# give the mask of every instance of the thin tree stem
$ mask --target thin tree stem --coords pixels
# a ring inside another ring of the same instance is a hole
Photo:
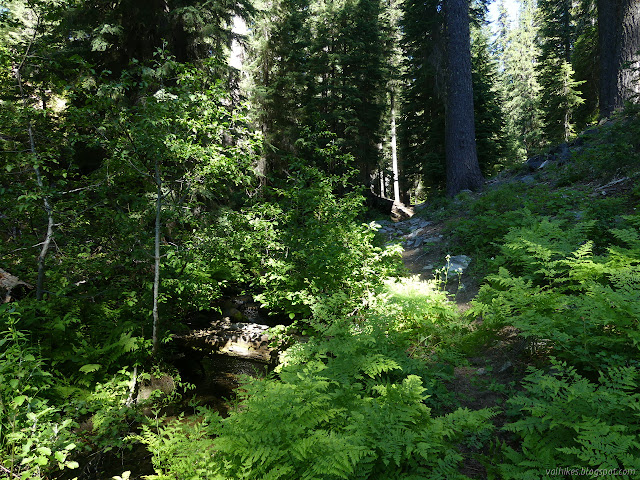
[[[43,198],[44,208],[47,215],[47,229],[40,253],[37,260],[38,269],[36,287],[36,296],[37,300],[42,300],[43,296],[47,254],[54,234],[53,230],[55,224],[53,214],[53,209],[48,196],[44,191],[44,184],[37,160],[37,153],[33,131],[33,126],[30,120],[27,128],[30,145],[30,150],[34,160],[33,169],[35,173],[38,187],[43,194]],[[24,91],[21,75],[21,70],[25,63],[37,34],[40,19],[38,17],[38,22],[35,28],[29,44],[21,61],[16,70],[16,77],[25,110],[28,106],[27,97]]]
[[[158,303],[160,279],[160,244],[161,222],[162,194],[162,185],[159,162],[156,158],[155,165],[155,181],[157,190],[156,201],[155,237],[155,246],[154,257],[155,261],[154,270],[153,299],[153,322],[152,345],[152,352],[154,356],[157,355],[159,349],[158,340],[158,328],[159,322]]]

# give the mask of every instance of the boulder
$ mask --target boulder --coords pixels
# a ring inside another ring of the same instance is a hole
[[[397,221],[401,221],[409,219],[414,215],[413,209],[402,204],[393,203],[391,211],[391,218]]]
[[[150,399],[154,391],[160,391],[162,396],[166,396],[172,393],[176,388],[174,380],[172,376],[165,374],[159,377],[151,376],[150,380],[141,381],[138,387],[138,392],[136,402],[138,404]]]
[[[449,275],[454,273],[458,273],[462,274],[468,267],[472,260],[471,258],[465,255],[458,255],[450,257],[447,267],[447,271]]]
[[[562,143],[556,147],[550,152],[552,156],[553,160],[562,165],[566,163],[570,160],[571,156],[571,152],[568,143]]]
[[[521,182],[528,185],[535,183],[535,177],[532,175],[526,175],[520,179],[520,183]],[[544,168],[542,165],[541,168]]]
[[[531,157],[526,161],[526,165],[528,166],[531,171],[540,170],[538,169],[543,168],[546,163],[547,159],[546,155],[536,155],[532,157]]]
[[[271,327],[262,324],[239,322],[234,322],[231,318],[227,317],[221,320],[211,322],[210,328],[199,330],[194,330],[185,335],[173,335],[173,341],[180,345],[205,351],[209,353],[215,353],[244,358],[266,363],[271,363],[277,354],[277,349],[271,347],[269,337],[265,332]]]

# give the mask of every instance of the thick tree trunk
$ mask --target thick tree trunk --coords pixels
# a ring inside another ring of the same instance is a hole
[[[463,189],[478,190],[485,183],[478,164],[475,135],[473,93],[472,86],[469,17],[469,0],[446,0],[445,5],[445,19],[447,31],[447,85],[445,146],[447,173],[447,195],[454,196]]]
[[[640,92],[638,83],[639,79],[637,70],[640,58],[638,54],[640,47],[640,0],[598,0],[598,15],[600,66],[600,113],[602,117],[608,117],[614,112],[623,108],[626,101],[632,100],[637,102],[637,96]]]

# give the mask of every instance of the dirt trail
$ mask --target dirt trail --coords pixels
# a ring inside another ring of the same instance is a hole
[[[433,222],[415,217],[403,221],[393,222],[379,222],[384,225],[383,232],[390,242],[401,240],[404,248],[402,256],[404,265],[410,274],[417,275],[423,280],[433,280],[439,273],[442,277],[443,269],[447,263],[446,256],[450,254],[448,242],[444,234],[444,222]],[[447,290],[460,309],[465,312],[469,307],[470,302],[478,291],[478,280],[466,271],[458,278],[457,274],[450,274]]]

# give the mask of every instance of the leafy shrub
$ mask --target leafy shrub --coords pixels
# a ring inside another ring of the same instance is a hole
[[[218,289],[226,287],[247,288],[259,293],[254,296],[265,308],[286,313],[292,318],[308,318],[315,306],[321,303],[333,305],[338,315],[350,312],[362,304],[362,300],[395,266],[394,260],[398,257],[398,249],[383,250],[374,246],[375,230],[370,226],[357,221],[362,209],[362,197],[354,192],[339,197],[335,192],[338,188],[346,188],[347,177],[329,176],[317,168],[304,165],[298,161],[292,165],[288,176],[279,187],[265,187],[265,199],[240,211],[221,210],[211,227],[195,237],[192,247],[194,261],[209,283],[218,283]],[[329,299],[334,295],[340,295],[344,301],[341,305]]]
[[[140,433],[129,438],[143,443],[152,455],[152,461],[156,474],[145,478],[152,480],[201,480],[227,479],[218,473],[220,468],[219,461],[213,448],[213,438],[220,426],[220,418],[217,413],[202,409],[200,418],[186,420],[182,417],[166,424],[157,419],[155,426],[143,425]]]
[[[637,300],[640,296],[640,252],[639,217],[627,217],[627,228],[610,230],[619,245],[610,245],[606,256],[598,257],[592,253],[593,242],[586,240],[591,224],[579,224],[569,229],[563,222],[545,219],[533,227],[512,229],[505,239],[498,274],[487,277],[487,284],[482,287],[471,313],[482,315],[486,326],[496,329],[508,324],[517,327],[534,345],[543,346],[557,356],[583,368],[595,370],[604,362],[620,364],[637,364],[639,344],[638,321],[640,310]]]
[[[246,479],[271,478],[330,479],[387,478],[391,479],[466,478],[457,471],[463,456],[456,445],[468,435],[489,429],[488,420],[493,414],[486,410],[474,412],[462,409],[442,417],[433,417],[425,404],[426,392],[422,379],[413,372],[419,371],[418,362],[412,361],[380,331],[355,326],[349,331],[326,331],[334,335],[295,347],[289,354],[279,373],[281,381],[265,380],[250,380],[244,385],[239,408],[223,422],[223,430],[215,443],[228,477]]]
[[[456,305],[449,299],[446,292],[434,281],[423,281],[415,276],[402,278],[390,278],[384,281],[384,287],[368,301],[369,309],[366,316],[383,326],[397,345],[401,338],[407,341],[406,347],[412,349],[415,355],[420,351],[427,355],[435,353],[452,355],[452,351],[456,350],[456,343],[469,331],[469,322],[458,313]]]
[[[549,477],[549,472],[556,468],[573,469],[581,471],[618,471],[614,478],[635,478],[640,470],[640,425],[637,420],[639,403],[640,371],[634,367],[613,367],[601,373],[598,382],[591,382],[577,374],[576,369],[562,362],[553,362],[552,374],[533,369],[523,382],[525,391],[507,401],[513,413],[520,419],[506,425],[505,429],[517,435],[522,441],[521,447],[517,450],[505,445],[502,450],[503,458],[496,469],[502,479],[540,479]],[[624,470],[628,471],[627,475],[622,474]]]
[[[29,346],[26,335],[18,329],[19,315],[13,308],[6,305],[0,305],[0,316],[5,330],[0,332],[0,465],[4,471],[14,477],[36,479],[46,478],[55,470],[78,468],[77,462],[68,459],[71,453],[76,447],[72,440],[71,430],[73,423],[71,419],[64,419],[58,409],[50,405],[46,395],[54,383],[54,379],[35,349]]]
[[[61,374],[54,389],[66,396],[71,392],[65,387],[72,383],[79,387],[90,388],[111,373],[118,370],[124,361],[134,361],[136,355],[140,355],[144,343],[142,338],[133,334],[134,322],[127,316],[132,312],[125,307],[106,301],[100,304],[62,297],[53,302],[43,302],[24,300],[12,307],[19,316],[21,326],[28,335],[29,341],[38,344],[42,354],[48,358],[52,366]]]

